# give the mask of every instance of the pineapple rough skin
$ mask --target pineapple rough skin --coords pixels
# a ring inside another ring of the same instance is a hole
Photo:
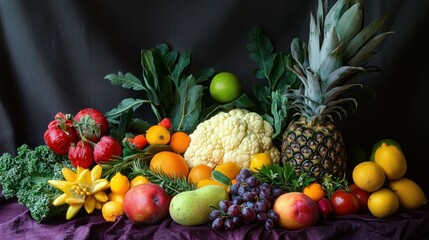
[[[190,134],[191,141],[189,146],[184,155],[189,167],[193,167],[200,164],[205,164],[213,168],[225,162],[234,162],[244,169],[250,167],[250,159],[253,154],[264,152],[269,154],[274,163],[280,162],[280,152],[273,143],[272,138],[274,131],[273,127],[258,114],[244,109],[234,109],[228,112],[223,112],[219,113],[207,120],[200,123],[197,127],[194,132]]]

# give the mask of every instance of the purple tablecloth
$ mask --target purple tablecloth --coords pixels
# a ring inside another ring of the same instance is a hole
[[[128,239],[166,239],[170,240],[179,239],[299,239],[366,239],[370,240],[383,239],[429,239],[429,208],[416,211],[401,211],[391,218],[387,219],[377,219],[368,214],[343,216],[327,221],[322,221],[315,226],[297,231],[292,231],[280,229],[276,229],[269,231],[264,230],[263,226],[257,224],[245,225],[234,231],[218,231],[211,229],[209,225],[194,227],[184,227],[177,224],[169,218],[157,225],[150,226],[133,223],[125,217],[121,217],[114,223],[105,221],[101,215],[100,211],[95,211],[93,215],[79,214],[73,220],[67,221],[62,218],[53,218],[39,224],[30,217],[28,209],[14,199],[6,200],[0,193],[0,239],[42,239],[46,240],[53,239]]]

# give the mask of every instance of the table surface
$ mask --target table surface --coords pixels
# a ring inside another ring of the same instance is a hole
[[[88,215],[83,212],[79,213],[74,219],[68,221],[60,217],[51,218],[41,223],[34,221],[31,217],[27,208],[19,203],[14,199],[6,199],[0,193],[0,239],[83,239],[195,239],[327,239],[369,239],[373,240],[380,239],[429,239],[429,210],[428,206],[418,210],[402,210],[390,218],[386,219],[377,219],[368,213],[334,217],[333,219],[321,221],[314,226],[299,230],[293,230],[275,229],[267,232],[261,224],[251,224],[242,226],[235,231],[213,230],[209,224],[193,227],[186,227],[176,224],[170,217],[156,225],[145,225],[133,223],[123,215],[115,222],[106,222],[101,215],[100,211],[96,210],[92,215]]]

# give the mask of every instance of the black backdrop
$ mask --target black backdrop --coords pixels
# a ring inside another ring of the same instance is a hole
[[[246,47],[250,31],[256,26],[260,26],[273,42],[276,50],[289,52],[291,39],[297,36],[307,41],[309,12],[315,9],[317,0],[290,1],[286,0],[270,1],[243,0],[197,1],[178,0],[174,1],[86,1],[56,0],[0,0],[0,152],[15,152],[17,147],[24,143],[34,146],[43,144],[43,133],[56,112],[75,113],[83,107],[93,107],[105,112],[115,107],[123,98],[136,96],[135,92],[111,85],[104,77],[109,73],[128,72],[141,77],[140,51],[145,48],[151,48],[161,43],[167,43],[174,49],[193,52],[190,72],[198,72],[203,68],[212,67],[217,71],[233,71],[245,84],[245,91],[252,96],[252,85],[264,83],[253,77],[252,71],[256,66],[250,59]],[[426,75],[429,65],[429,49],[427,32],[429,21],[429,0],[374,0],[365,2],[365,24],[384,14],[390,14],[391,18],[383,30],[396,32],[388,37],[372,62],[382,67],[383,73],[366,75],[365,80],[374,88],[376,99],[369,94],[361,95],[357,114],[344,120],[341,124],[346,142],[350,145],[358,144],[370,151],[371,145],[381,138],[393,138],[400,142],[408,162],[407,176],[413,179],[424,188],[427,196],[429,187],[427,170],[429,166],[428,149],[429,128],[426,123],[428,79]]]

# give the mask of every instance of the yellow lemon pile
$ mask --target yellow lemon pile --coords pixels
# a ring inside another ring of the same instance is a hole
[[[417,183],[410,179],[405,177],[407,169],[407,162],[402,150],[398,144],[390,144],[387,142],[377,142],[377,146],[374,148],[372,161],[364,161],[355,166],[352,173],[352,178],[357,187],[371,193],[368,202],[368,208],[375,217],[381,218],[385,218],[390,216],[397,212],[399,208],[410,209],[417,209],[428,203],[423,191]]]

